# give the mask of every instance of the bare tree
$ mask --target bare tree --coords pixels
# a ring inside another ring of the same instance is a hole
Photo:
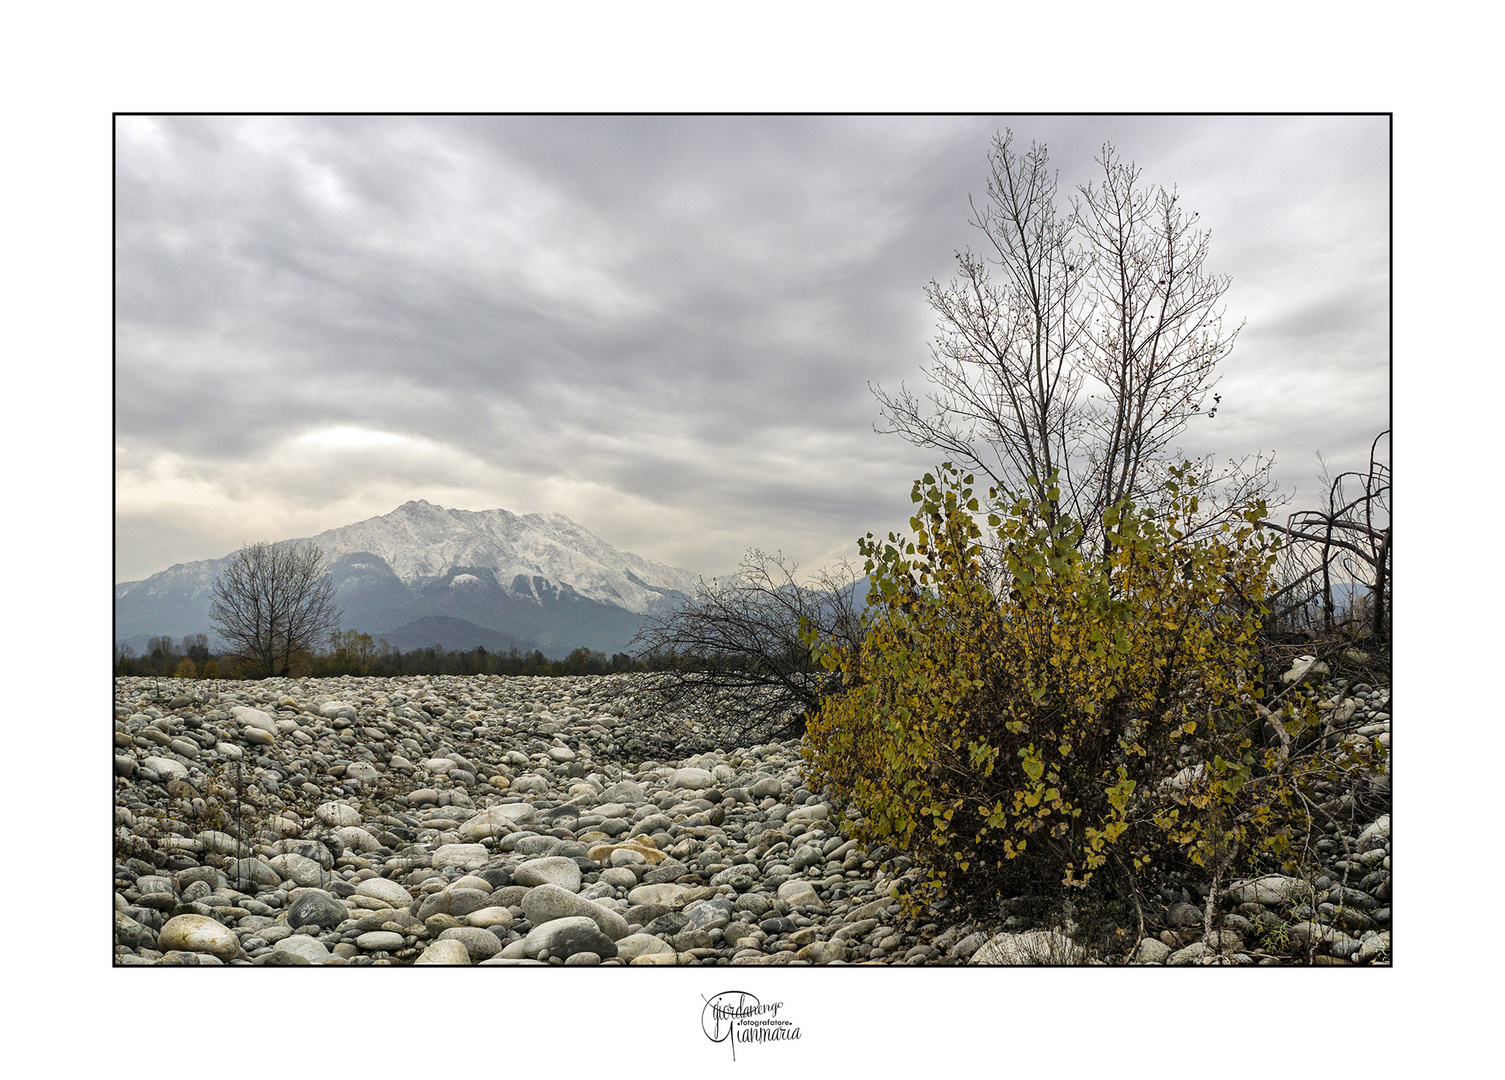
[[[1350,470],[1330,479],[1323,470],[1328,489],[1326,508],[1296,512],[1290,515],[1285,526],[1266,521],[1262,526],[1288,536],[1316,555],[1305,579],[1316,579],[1315,587],[1310,586],[1305,601],[1320,599],[1323,630],[1330,633],[1337,627],[1333,586],[1334,566],[1351,581],[1363,581],[1368,587],[1368,603],[1354,606],[1364,625],[1358,628],[1378,640],[1385,640],[1389,631],[1388,602],[1391,556],[1391,526],[1389,509],[1390,467],[1380,456],[1380,443],[1390,435],[1388,428],[1372,441],[1368,469],[1363,474]],[[1345,488],[1348,480],[1356,480],[1361,489],[1356,495]]]
[[[1239,328],[1224,332],[1219,305],[1231,279],[1207,274],[1208,237],[1194,228],[1197,214],[1185,215],[1176,192],[1141,185],[1139,169],[1120,161],[1111,145],[1103,148],[1101,186],[1083,186],[1070,214],[1063,214],[1044,145],[1017,154],[1011,132],[994,138],[986,203],[971,218],[991,249],[984,257],[968,251],[957,254],[958,276],[943,287],[932,280],[925,293],[940,322],[926,376],[935,388],[921,401],[902,386],[896,395],[872,385],[887,423],[876,429],[934,449],[1012,492],[1026,490],[1043,500],[1054,472],[1062,494],[1061,509],[1082,523],[1095,543],[1102,512],[1123,497],[1140,497],[1161,490],[1169,447],[1195,415],[1215,416],[1220,395],[1201,413],[1215,382],[1212,369],[1231,349]],[[1197,470],[1227,508],[1267,490],[1270,462],[1256,458],[1253,465],[1235,461],[1219,476],[1209,459]],[[1222,514],[1212,514],[1202,528],[1220,525]]]
[[[795,579],[796,566],[781,557],[752,549],[744,559],[740,574],[729,580],[702,581],[694,597],[670,612],[650,619],[631,646],[658,669],[647,677],[645,692],[663,709],[678,711],[699,721],[709,737],[738,746],[801,734],[805,717],[840,687],[840,674],[823,671],[815,662],[804,634],[808,629],[821,640],[856,646],[863,634],[859,609],[864,598],[856,595],[856,575],[848,564],[812,575],[803,585]]]
[[[211,621],[234,655],[252,661],[264,675],[288,675],[294,654],[312,650],[318,642],[338,629],[340,613],[334,603],[333,584],[328,575],[322,550],[313,541],[276,543],[261,542],[245,545],[215,584],[210,610]]]

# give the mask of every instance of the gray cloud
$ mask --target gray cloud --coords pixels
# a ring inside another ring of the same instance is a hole
[[[982,195],[990,137],[1004,127],[1048,143],[1065,193],[1094,178],[1093,158],[1109,140],[1154,183],[1175,184],[1212,234],[1212,267],[1233,276],[1228,318],[1249,320],[1225,369],[1219,418],[1187,431],[1187,451],[1232,456],[1276,450],[1286,486],[1312,487],[1317,449],[1336,462],[1357,462],[1388,419],[1388,126],[1382,117],[1070,117],[122,117],[117,134],[116,580],[138,578],[185,559],[219,556],[249,539],[313,533],[423,498],[446,505],[566,513],[617,545],[707,574],[731,569],[747,546],[778,548],[812,567],[853,551],[854,537],[904,522],[910,482],[934,456],[871,430],[878,413],[866,383],[919,385],[933,323],[922,286],[951,274],[953,251],[975,242],[966,199]]]

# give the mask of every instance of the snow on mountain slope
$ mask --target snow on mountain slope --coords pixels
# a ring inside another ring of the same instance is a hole
[[[689,571],[652,562],[608,544],[560,513],[518,515],[502,509],[479,511],[451,510],[417,499],[389,513],[311,536],[331,563],[355,552],[370,552],[383,558],[404,585],[413,587],[435,580],[454,568],[483,568],[493,572],[498,583],[510,593],[513,579],[543,577],[556,586],[568,586],[583,597],[609,603],[641,616],[695,590],[699,578]],[[222,558],[181,564],[143,581],[117,583],[114,592],[117,600],[134,593],[138,601],[160,590],[206,594],[221,570],[233,557],[234,552]]]
[[[568,584],[581,596],[611,603],[639,615],[653,610],[675,594],[692,594],[699,579],[687,570],[657,564],[611,546],[560,513],[517,515],[502,509],[479,511],[451,510],[417,499],[387,514],[312,536],[331,560],[362,550],[381,556],[403,583],[412,586],[439,577],[452,568],[471,567],[490,569],[501,584],[520,576],[545,578],[558,585]]]

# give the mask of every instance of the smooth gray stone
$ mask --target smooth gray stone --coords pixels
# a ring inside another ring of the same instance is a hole
[[[1170,954],[1164,962],[1168,966],[1179,966],[1198,965],[1205,957],[1216,954],[1203,942],[1197,941]]]
[[[643,927],[643,932],[657,936],[668,938],[677,934],[684,930],[689,924],[689,917],[682,911],[673,911],[657,918]]]
[[[298,896],[287,908],[287,924],[296,928],[314,924],[324,929],[332,929],[349,917],[349,912],[345,905],[327,893],[317,890],[310,890]]]
[[[844,962],[848,959],[847,947],[843,942],[835,940],[825,941],[818,940],[801,948],[797,954],[800,958],[817,965]]]
[[[114,917],[114,944],[126,946],[133,949],[148,948],[156,949],[158,942],[157,932],[131,918],[122,912],[115,912]]]
[[[566,842],[560,838],[544,835],[529,834],[520,837],[511,845],[510,849],[521,855],[538,856],[552,856],[559,855]]]
[[[406,908],[411,905],[413,898],[409,892],[396,881],[380,877],[367,879],[356,886],[353,896],[368,896],[386,902],[394,908]]]
[[[557,919],[575,916],[584,916],[592,919],[608,937],[616,940],[629,935],[628,922],[618,913],[553,884],[546,883],[532,888],[521,902],[525,916],[535,928]]]
[[[727,898],[717,898],[693,902],[683,910],[689,919],[685,929],[702,930],[707,931],[727,926],[731,920],[733,901]]]
[[[404,947],[405,939],[403,935],[395,932],[378,930],[362,933],[356,938],[355,945],[362,949],[372,951],[395,951]]]
[[[511,872],[514,884],[533,886],[549,883],[554,884],[570,892],[579,892],[582,881],[581,869],[572,857],[550,856],[526,861]]]
[[[239,939],[234,932],[214,919],[196,914],[184,914],[173,917],[165,923],[158,935],[158,947],[166,951],[210,952],[220,959],[234,958],[240,951]]]
[[[580,817],[579,808],[571,804],[563,804],[542,812],[538,816],[538,820],[541,826],[546,829],[561,827],[572,828]]]
[[[640,932],[623,937],[616,942],[618,957],[628,964],[639,955],[663,953],[674,953],[675,949],[667,942],[660,938],[650,934]]]
[[[284,853],[295,854],[311,860],[324,870],[328,871],[333,869],[335,856],[327,845],[316,840],[303,839],[288,839],[280,842],[277,846]]]
[[[318,938],[305,934],[292,934],[273,945],[273,951],[301,956],[310,961],[326,958],[330,955],[328,946]]]
[[[322,887],[327,872],[317,862],[305,856],[294,853],[286,852],[272,857],[268,862],[286,880],[303,887]]]
[[[1195,906],[1188,903],[1177,903],[1171,907],[1167,915],[1166,920],[1169,926],[1194,927],[1202,925],[1204,918],[1204,912]]]
[[[745,893],[755,888],[757,881],[757,871],[749,865],[734,865],[713,875],[708,883],[713,886],[729,885],[740,893]]]
[[[472,962],[466,945],[461,941],[452,938],[432,941],[415,962],[415,966],[469,966]]]
[[[783,793],[785,784],[778,777],[768,776],[763,776],[752,783],[748,788],[749,795],[758,800],[770,797],[779,798]]]
[[[812,845],[805,845],[798,850],[790,860],[789,864],[791,871],[798,873],[812,866],[824,863],[825,859],[819,847]]]
[[[1357,951],[1353,958],[1357,963],[1367,963],[1389,952],[1391,941],[1390,931],[1382,931],[1361,942]]]
[[[466,949],[473,964],[489,959],[501,952],[503,948],[503,942],[489,930],[476,927],[453,927],[443,931],[439,936],[438,941],[459,941]]]
[[[1304,897],[1309,891],[1305,883],[1298,879],[1278,874],[1269,874],[1252,880],[1237,882],[1226,891],[1225,896],[1233,904],[1256,903],[1268,906],[1275,906]]]
[[[222,872],[212,867],[202,866],[197,866],[178,871],[174,876],[177,887],[185,891],[196,882],[203,882],[208,884],[211,889],[225,887],[227,880]]]
[[[690,872],[690,868],[683,863],[671,857],[646,873],[642,879],[642,884],[654,884],[675,883],[681,877]]]
[[[733,906],[733,912],[744,913],[758,920],[762,917],[774,906],[768,897],[759,891],[745,893],[737,898]]]
[[[468,888],[448,888],[420,899],[414,914],[421,922],[435,914],[447,914],[458,918],[494,905],[491,892]]]
[[[691,767],[678,769],[670,776],[669,787],[693,790],[702,790],[710,788],[715,784],[714,776],[705,769]]]
[[[552,956],[566,957],[581,952],[592,952],[604,958],[617,956],[616,945],[593,920],[585,916],[572,916],[551,921],[530,931],[524,941],[524,954],[535,959],[545,950]]]

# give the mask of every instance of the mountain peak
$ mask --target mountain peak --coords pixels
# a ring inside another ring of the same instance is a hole
[[[380,556],[407,587],[422,587],[459,568],[486,570],[499,582],[541,577],[559,586],[567,585],[583,597],[616,605],[639,615],[657,608],[669,597],[694,591],[697,579],[690,571],[655,563],[611,546],[565,515],[555,512],[518,515],[502,508],[476,511],[447,509],[419,498],[403,504],[391,513],[327,531],[312,537],[332,560],[360,550]]]
[[[434,505],[423,499],[410,500],[394,510],[391,514],[409,514],[430,511],[439,511],[444,512],[445,508]]]
[[[354,628],[377,634],[422,617],[441,616],[565,648],[584,643],[613,650],[624,647],[639,618],[695,592],[699,579],[689,571],[652,562],[609,544],[561,513],[517,514],[502,509],[454,511],[417,498],[391,512],[311,536],[337,571],[337,596]],[[207,629],[207,611],[212,584],[233,556],[175,567],[143,581],[116,586],[117,634],[188,633]]]

